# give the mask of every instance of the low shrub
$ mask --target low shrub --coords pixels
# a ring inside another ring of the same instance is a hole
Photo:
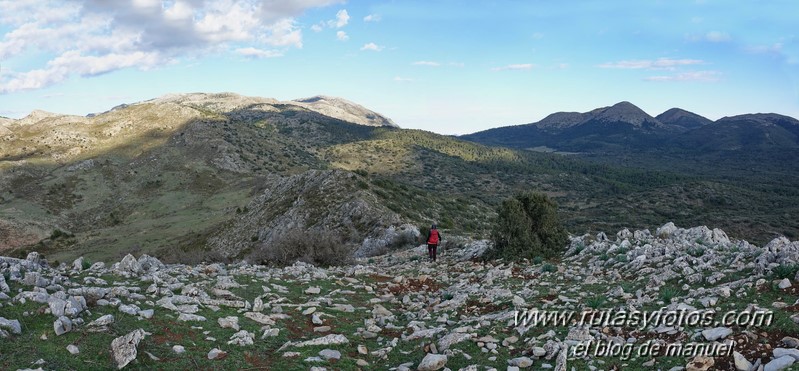
[[[254,263],[267,264],[282,266],[290,265],[297,261],[301,261],[320,266],[329,266],[350,264],[353,260],[354,247],[344,243],[341,237],[336,232],[325,230],[321,231],[313,230],[292,229],[281,234],[268,243],[261,244],[251,254],[249,260]]]

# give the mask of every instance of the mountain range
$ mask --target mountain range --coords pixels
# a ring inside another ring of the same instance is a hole
[[[775,114],[749,114],[727,117],[714,121],[694,113],[674,107],[654,117],[629,102],[621,102],[609,107],[598,108],[588,112],[560,112],[552,114],[537,122],[523,125],[496,128],[462,136],[460,138],[485,144],[524,149],[547,148],[567,152],[599,153],[633,151],[686,151],[694,153],[704,153],[716,151],[781,149],[799,149],[799,121],[791,117]]]
[[[685,225],[707,224],[752,241],[764,241],[779,235],[799,236],[799,226],[791,215],[799,214],[795,152],[783,150],[795,143],[796,120],[779,115],[748,115],[712,121],[676,108],[653,118],[628,102],[584,113],[556,113],[536,124],[496,129],[459,138],[418,130],[401,129],[388,118],[345,99],[323,96],[287,101],[225,93],[217,94],[196,93],[172,95],[126,105],[83,117],[36,111],[21,119],[0,119],[0,249],[7,255],[35,250],[64,261],[82,255],[90,259],[114,259],[134,250],[170,261],[241,257],[292,229],[333,231],[365,256],[391,242],[399,229],[438,223],[447,233],[486,238],[498,204],[513,193],[533,189],[557,199],[565,225],[573,232],[653,227],[671,221]],[[745,152],[731,143],[754,140],[763,149]],[[576,156],[525,150],[539,145],[563,152],[579,152]],[[759,130],[775,145],[750,133]],[[696,157],[700,148],[713,148]]]

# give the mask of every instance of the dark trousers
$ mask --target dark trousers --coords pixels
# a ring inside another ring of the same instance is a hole
[[[428,251],[429,259],[435,261],[436,259],[437,248],[437,244],[428,244]]]

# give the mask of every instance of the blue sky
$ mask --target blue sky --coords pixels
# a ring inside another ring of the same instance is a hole
[[[82,115],[171,93],[227,91],[286,100],[321,94],[344,97],[390,117],[402,127],[424,129],[447,134],[462,134],[499,126],[534,122],[556,111],[585,111],[627,100],[654,116],[675,106],[712,118],[751,112],[773,112],[799,117],[799,2],[788,0],[549,1],[545,0],[505,1],[171,0],[0,0],[0,116],[21,118],[34,109]]]

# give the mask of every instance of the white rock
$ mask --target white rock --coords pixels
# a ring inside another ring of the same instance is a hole
[[[324,345],[345,344],[350,342],[344,335],[338,334],[330,334],[323,337],[308,340],[294,344],[295,347]]]
[[[422,360],[416,370],[423,371],[433,371],[441,369],[446,365],[447,361],[447,356],[443,355],[428,353]]]
[[[217,348],[212,348],[214,349],[210,350],[207,356],[208,359],[211,360],[221,359],[227,355],[227,353]]]
[[[73,355],[75,355],[80,353],[80,351],[78,347],[72,344],[71,344],[66,347],[66,349]]]
[[[778,287],[781,289],[785,289],[791,287],[792,285],[789,279],[788,278],[784,278],[778,283]]]
[[[318,353],[321,358],[327,360],[333,359],[337,360],[341,358],[341,354],[339,351],[330,349],[324,349]]]
[[[315,295],[320,293],[321,291],[322,290],[318,287],[310,287],[304,291],[307,294]]]
[[[92,327],[97,327],[106,326],[112,324],[115,320],[113,315],[109,314],[105,315],[104,315],[89,323],[87,326]]]
[[[64,316],[60,316],[53,324],[55,334],[59,336],[72,330],[72,321],[68,318]]]
[[[527,368],[533,365],[533,360],[527,357],[519,357],[508,360],[508,365],[513,366],[521,368]]]
[[[742,354],[737,351],[733,353],[734,359],[734,363],[737,370],[742,371],[747,371],[751,369],[752,367],[752,363],[747,360]]]
[[[787,355],[772,360],[764,366],[763,371],[780,371],[785,369],[791,366],[796,360],[792,357]]]
[[[773,351],[774,358],[779,358],[785,356],[790,356],[796,360],[797,361],[799,361],[799,349],[776,348],[775,348]]]
[[[256,312],[246,312],[244,315],[245,317],[263,325],[275,325],[275,321],[270,317],[262,313]]]
[[[17,320],[9,320],[5,318],[1,317],[0,318],[0,329],[5,328],[11,330],[12,333],[17,334],[21,334],[22,331],[20,322]],[[0,275],[1,278],[3,276],[1,275]]]
[[[114,359],[117,364],[118,369],[121,369],[134,360],[137,356],[137,347],[139,343],[145,336],[145,331],[142,329],[138,329],[126,335],[114,339],[111,344],[111,349]]]
[[[227,342],[228,345],[233,345],[246,346],[254,344],[254,334],[249,332],[245,330],[242,330],[231,336],[230,341]]]
[[[174,352],[177,354],[181,354],[185,352],[185,348],[183,346],[179,345],[174,345],[172,348],[173,352]]]
[[[206,321],[206,318],[202,316],[192,314],[182,313],[178,316],[178,320],[187,322],[190,321]]]
[[[239,324],[239,318],[234,316],[231,316],[227,317],[219,318],[217,322],[222,328],[231,328],[238,331],[240,329]]]
[[[710,341],[714,341],[725,338],[733,332],[730,328],[722,327],[716,327],[718,328],[707,329],[702,331],[702,335],[704,336],[706,340]]]

